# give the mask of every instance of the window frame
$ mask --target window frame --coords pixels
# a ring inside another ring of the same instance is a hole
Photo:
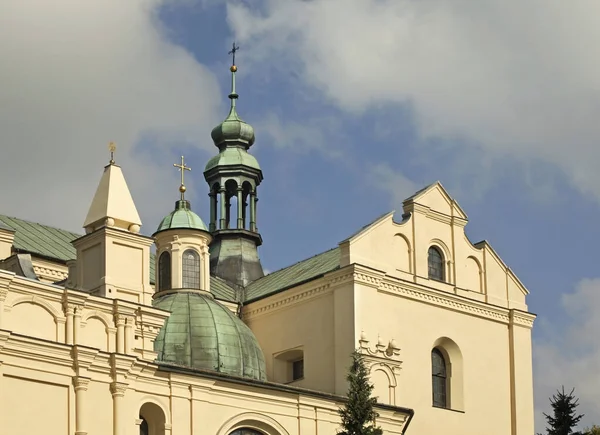
[[[438,408],[449,409],[449,374],[447,357],[444,354],[439,348],[433,348],[431,352],[431,370],[432,378],[431,382],[432,394],[432,405]],[[440,371],[438,366],[440,362],[442,366]],[[441,392],[437,392],[438,388],[442,390]]]
[[[428,256],[427,260],[428,268],[428,279],[435,280],[441,282],[446,282],[446,270],[445,257],[444,253],[441,248],[435,245],[431,245],[428,249]],[[435,261],[432,257],[432,253],[439,258],[439,265],[432,261],[438,262],[436,257]],[[439,275],[436,271],[439,267]]]
[[[201,274],[200,270],[201,260],[200,254],[193,248],[187,248],[182,255],[181,272],[182,282],[182,288],[199,290],[201,287]],[[189,260],[185,256],[192,254],[194,258],[190,264]]]

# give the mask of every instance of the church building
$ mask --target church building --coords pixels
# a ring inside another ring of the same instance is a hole
[[[193,206],[185,195],[185,159],[175,165],[181,172],[181,184],[172,209],[143,236],[142,223],[126,181],[127,168],[121,168],[111,154],[83,222],[83,235],[11,217],[11,210],[0,210],[0,223],[0,434],[23,435],[335,435],[340,428],[339,410],[346,401],[348,371],[354,349],[363,354],[378,403],[376,424],[387,434],[533,435],[533,394],[531,331],[535,317],[525,304],[528,291],[487,242],[471,243],[465,234],[468,216],[438,181],[404,200],[402,213],[386,213],[325,252],[265,275],[258,252],[262,239],[259,231],[258,196],[264,173],[250,150],[255,140],[254,129],[237,115],[236,64],[231,67],[230,113],[210,134],[218,152],[206,165],[204,173],[210,203]],[[206,206],[209,215],[208,226],[193,210]]]

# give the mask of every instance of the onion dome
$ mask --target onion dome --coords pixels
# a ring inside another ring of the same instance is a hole
[[[157,359],[162,362],[194,368],[219,372],[230,375],[260,380],[267,380],[264,355],[253,332],[230,310],[213,299],[209,293],[194,291],[179,291],[159,297],[153,301],[154,307],[172,312],[154,341],[154,348],[158,355]]]
[[[184,199],[176,201],[174,210],[162,220],[155,233],[153,234],[163,231],[173,229],[190,229],[208,231],[208,228],[199,216],[191,210],[190,202]]]
[[[234,63],[230,68],[232,76],[231,89],[229,96],[231,103],[230,111],[226,119],[212,130],[211,136],[215,145],[221,150],[229,145],[242,147],[246,150],[252,146],[255,140],[255,135],[253,127],[241,119],[237,113],[236,108],[236,101],[238,97],[235,88],[235,74],[238,68]]]

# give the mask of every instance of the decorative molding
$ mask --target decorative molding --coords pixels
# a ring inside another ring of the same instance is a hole
[[[110,385],[110,391],[113,397],[122,397],[124,396],[126,391],[127,391],[128,385],[127,383],[119,382],[112,382]]]
[[[530,313],[528,313],[511,309],[510,316],[511,324],[522,326],[531,329],[533,326],[536,316]]]
[[[87,391],[89,383],[90,383],[91,379],[87,377],[78,376],[74,376],[76,377],[73,377],[73,384],[75,391]]]
[[[379,336],[375,347],[371,349],[366,335],[363,330],[361,333],[361,337],[359,341],[359,352],[364,355],[366,355],[383,360],[395,361],[401,363],[399,359],[400,349],[394,339],[391,339],[386,345],[384,340]]]
[[[396,282],[387,276],[378,290],[386,292],[422,302],[444,307],[453,310],[504,323],[509,323],[509,309],[493,306],[477,301],[458,297],[452,294],[441,293],[442,291],[437,292],[431,289],[419,288],[408,282]]]

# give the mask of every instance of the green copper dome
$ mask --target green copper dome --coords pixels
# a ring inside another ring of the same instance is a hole
[[[232,166],[243,165],[257,170],[261,170],[259,164],[255,157],[247,152],[243,149],[238,147],[233,148],[226,148],[210,159],[205,166],[205,172],[217,166]]]
[[[191,210],[189,201],[185,200],[178,200],[175,205],[175,210],[164,218],[156,230],[155,234],[161,231],[172,229],[192,229],[208,231],[206,226],[200,217]]]
[[[232,106],[229,114],[225,120],[214,128],[211,133],[211,136],[215,145],[220,148],[226,146],[230,143],[243,145],[247,149],[255,142],[255,135],[253,127],[242,120],[238,115],[234,106]]]
[[[157,298],[153,303],[154,307],[172,312],[167,320],[154,343],[154,348],[158,355],[158,360],[194,368],[211,370],[231,375],[266,381],[266,367],[263,353],[252,331],[228,309],[213,299],[211,295],[200,292],[176,292]]]

